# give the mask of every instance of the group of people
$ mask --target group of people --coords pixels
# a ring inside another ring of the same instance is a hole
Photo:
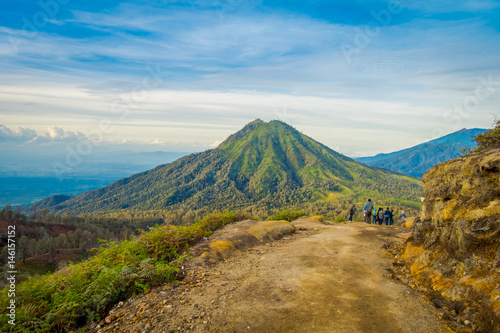
[[[394,210],[392,210],[388,207],[384,210],[382,206],[377,210],[374,205],[371,201],[371,199],[368,199],[368,202],[364,205],[363,212],[364,213],[365,223],[372,224],[377,224],[381,225],[384,223],[387,225],[394,225]],[[349,222],[352,222],[353,217],[355,210],[354,204],[353,206],[352,204],[349,213]],[[399,217],[401,221],[407,218],[403,210]]]

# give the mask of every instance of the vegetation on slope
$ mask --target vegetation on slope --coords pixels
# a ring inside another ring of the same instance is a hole
[[[98,246],[100,240],[115,241],[128,239],[132,236],[138,236],[141,230],[146,230],[157,224],[163,224],[165,220],[159,217],[139,216],[108,217],[70,216],[57,216],[49,214],[48,210],[34,211],[28,216],[23,214],[18,210],[12,210],[10,206],[6,206],[0,212],[0,290],[6,283],[4,277],[5,271],[4,267],[8,257],[8,226],[16,226],[16,261],[17,280],[22,281],[32,276],[54,271],[58,267],[62,267],[70,261],[76,261],[88,257],[90,249]]]
[[[301,217],[309,215],[306,212],[297,210],[284,210],[275,215],[269,217],[267,220],[274,221],[282,221],[282,220],[290,222],[295,220]]]
[[[492,148],[500,148],[500,117],[495,117],[493,128],[486,132],[478,135],[474,137],[474,139],[478,145],[475,151],[481,151],[485,149]]]
[[[304,135],[288,125],[279,121],[263,122],[258,120],[249,124],[223,142],[218,148],[187,156],[167,165],[163,165],[149,171],[126,178],[99,190],[89,192],[53,205],[45,201],[40,203],[39,208],[48,208],[59,213],[77,214],[81,213],[102,214],[145,211],[172,212],[187,210],[199,215],[215,210],[221,211],[226,209],[250,211],[261,216],[267,216],[283,209],[305,209],[307,205],[331,207],[332,198],[344,200],[338,210],[347,209],[350,203],[364,202],[368,197],[377,198],[385,205],[392,203],[408,208],[418,207],[422,188],[421,181],[379,169],[372,169],[336,152]]]
[[[90,322],[101,319],[114,304],[131,296],[163,283],[174,280],[180,264],[188,255],[189,247],[218,228],[230,223],[249,218],[245,213],[226,212],[206,216],[203,220],[190,226],[169,226],[155,227],[135,239],[117,243],[111,242],[100,248],[95,256],[84,262],[71,265],[54,273],[31,279],[16,286],[16,326],[9,325],[7,316],[9,297],[0,297],[0,329],[4,332],[62,332],[81,327]],[[1,292],[7,296],[7,287]]]

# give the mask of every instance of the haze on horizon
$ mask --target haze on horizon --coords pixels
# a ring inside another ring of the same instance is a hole
[[[464,128],[489,128],[500,103],[500,2],[490,0],[429,2],[420,0],[404,1],[232,1],[109,1],[30,0],[22,3],[4,2],[0,14],[0,151],[46,154],[64,150],[90,138],[99,144],[95,151],[146,151],[195,152],[213,147],[254,119],[283,120],[318,141],[348,156],[367,156],[403,149]]]

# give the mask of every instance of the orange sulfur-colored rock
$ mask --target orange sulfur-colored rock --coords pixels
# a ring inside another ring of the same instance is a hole
[[[490,149],[484,151],[437,165],[424,175],[424,200],[419,219],[415,220],[411,237],[407,240],[403,255],[410,263],[410,271],[417,285],[427,292],[434,304],[447,308],[453,315],[451,319],[460,329],[467,322],[469,331],[476,332],[500,332],[500,149]]]

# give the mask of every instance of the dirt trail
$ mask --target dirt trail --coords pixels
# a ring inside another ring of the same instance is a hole
[[[112,311],[107,324],[101,323],[101,332],[313,332],[368,332],[399,333],[450,332],[439,318],[437,310],[425,300],[423,296],[406,285],[389,277],[388,269],[392,266],[393,257],[382,248],[384,244],[403,241],[398,235],[406,230],[392,226],[377,226],[360,223],[325,225],[306,220],[295,224],[300,231],[279,241],[258,246],[209,268],[190,266],[185,267],[188,272],[184,282],[175,287],[165,286],[123,304]]]

